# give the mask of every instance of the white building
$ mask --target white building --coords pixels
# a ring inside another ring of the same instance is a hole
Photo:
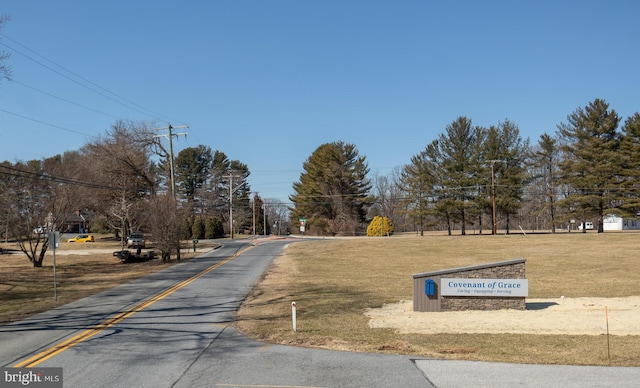
[[[623,219],[623,218],[613,214],[609,214],[603,218],[603,230],[606,231],[636,230],[640,230],[640,220],[633,218]]]

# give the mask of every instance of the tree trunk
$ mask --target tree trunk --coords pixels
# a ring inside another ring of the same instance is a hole
[[[461,235],[466,235],[466,213],[463,209],[462,213],[461,228]]]

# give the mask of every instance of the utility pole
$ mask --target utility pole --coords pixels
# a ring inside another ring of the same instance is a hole
[[[233,221],[233,176],[229,174],[228,178],[230,179],[229,188],[229,203],[230,201],[229,208],[229,216],[230,236],[232,240],[234,238]]]
[[[255,207],[257,198],[258,196],[258,192],[254,193],[254,197],[252,206],[253,224],[253,236],[255,242],[256,236],[256,214]]]
[[[490,160],[491,166],[491,175],[492,197],[492,235],[496,235],[497,233],[496,207],[496,201],[495,180],[494,165],[495,163],[501,161],[499,160]]]
[[[186,137],[187,133],[173,133],[172,130],[175,129],[185,128],[189,128],[188,125],[175,126],[175,127],[170,124],[167,125],[169,126],[161,128],[154,128],[159,131],[166,130],[168,134],[158,135],[155,137],[164,137],[168,139],[169,145],[169,151],[170,173],[170,179],[172,195],[173,195],[175,199],[175,174],[174,165],[173,142],[173,137],[178,137],[182,135]]]
[[[234,238],[233,221],[233,193],[243,186],[246,182],[242,183],[234,189],[233,186],[233,182],[234,178],[238,178],[242,175],[234,174],[230,172],[228,176],[222,176],[229,179],[229,219],[230,235],[232,240]]]

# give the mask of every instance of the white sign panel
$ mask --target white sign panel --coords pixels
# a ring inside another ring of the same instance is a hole
[[[442,278],[440,284],[440,294],[443,296],[474,296],[485,297],[489,296],[494,297],[524,297],[528,296],[528,279],[480,279],[458,278]]]
[[[60,235],[60,231],[50,231],[49,233],[48,231],[49,246],[53,248],[59,248]]]

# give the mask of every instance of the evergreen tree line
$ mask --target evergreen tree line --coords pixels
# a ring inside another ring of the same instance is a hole
[[[640,171],[640,114],[636,113],[623,122],[619,115],[603,99],[596,99],[567,116],[567,121],[558,125],[555,134],[543,133],[534,147],[528,139],[523,139],[517,125],[508,119],[488,127],[474,126],[470,118],[462,116],[455,120],[406,165],[393,171],[389,176],[368,177],[369,169],[365,157],[359,155],[355,145],[338,142],[323,144],[304,162],[299,181],[293,184],[294,194],[290,196],[292,225],[304,220],[305,233],[323,235],[355,235],[374,234],[375,228],[367,228],[367,223],[379,215],[397,232],[415,231],[421,234],[426,230],[459,230],[463,235],[472,229],[474,233],[497,233],[498,229],[508,234],[514,229],[555,231],[559,228],[573,228],[589,220],[596,221],[599,233],[603,231],[603,218],[611,213],[621,217],[635,217],[640,210],[640,195],[637,178]]]
[[[567,121],[559,125],[555,134],[542,133],[536,146],[531,146],[528,139],[523,140],[515,123],[508,120],[487,128],[472,125],[471,120],[461,116],[445,128],[445,132],[430,143],[403,168],[397,182],[402,191],[394,211],[399,211],[421,232],[428,228],[445,228],[450,232],[457,225],[464,235],[470,226],[482,233],[484,228],[495,234],[497,227],[509,234],[511,228],[544,229],[555,232],[559,227],[571,228],[570,220],[577,221],[574,227],[589,220],[597,221],[599,232],[603,232],[603,220],[606,215],[613,214],[623,217],[635,217],[640,209],[637,177],[640,172],[640,115],[636,113],[621,123],[621,118],[604,100],[596,99],[586,106],[577,109],[567,117]]]
[[[636,113],[624,120],[603,100],[597,99],[571,113],[553,135],[544,132],[535,146],[522,138],[516,124],[508,120],[487,128],[473,125],[470,118],[458,117],[406,165],[395,170],[391,175],[370,177],[369,167],[354,145],[341,142],[323,144],[304,162],[299,181],[295,181],[289,209],[277,204],[280,200],[265,200],[252,192],[247,179],[250,174],[248,166],[204,145],[183,149],[174,159],[174,182],[171,181],[169,153],[153,131],[144,123],[118,122],[100,138],[88,143],[80,149],[41,160],[0,164],[0,231],[5,240],[15,238],[30,242],[23,247],[35,265],[42,260],[48,242],[32,238],[34,229],[42,225],[64,231],[74,227],[112,233],[123,241],[131,231],[142,230],[170,240],[167,251],[177,247],[181,238],[212,238],[239,233],[270,234],[274,225],[278,233],[297,232],[299,223],[304,223],[304,233],[322,235],[365,235],[370,221],[379,215],[385,222],[385,234],[430,229],[467,232],[504,230],[508,233],[514,228],[555,230],[568,225],[569,220],[592,221],[603,231],[603,218],[609,214],[634,218],[640,209],[637,175],[640,171],[640,114]],[[378,226],[371,233],[381,233]]]

